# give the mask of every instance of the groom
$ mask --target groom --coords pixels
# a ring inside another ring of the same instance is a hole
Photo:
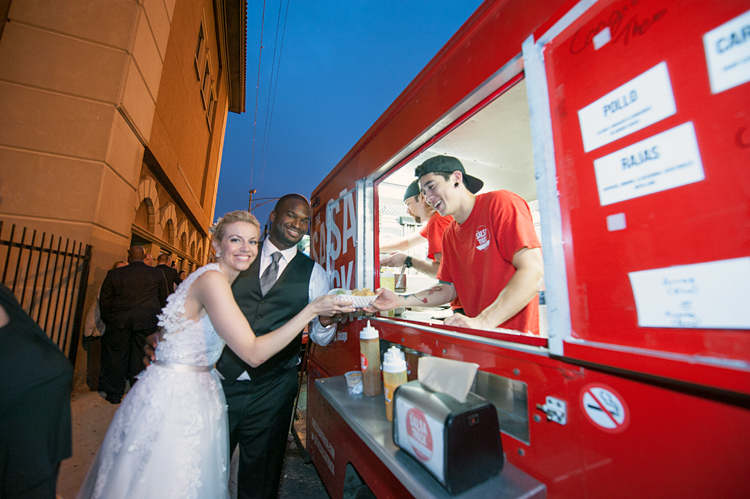
[[[238,481],[238,498],[277,498],[287,439],[298,383],[297,365],[302,336],[301,332],[287,347],[260,366],[253,368],[243,362],[236,354],[226,347],[216,366],[224,378],[223,385],[228,405],[230,456],[239,442],[240,454]],[[258,337],[280,327],[302,310],[310,301],[329,291],[329,283],[325,272],[319,264],[297,250],[297,245],[308,231],[311,213],[309,202],[303,195],[288,194],[280,198],[270,216],[272,224],[269,237],[264,241],[261,252],[250,267],[241,273],[232,286],[235,299]],[[314,320],[310,329],[310,339],[321,345],[328,344],[337,330],[331,318],[319,317]]]

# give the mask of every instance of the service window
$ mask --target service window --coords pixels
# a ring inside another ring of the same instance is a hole
[[[541,241],[539,207],[536,190],[528,107],[525,82],[519,74],[512,82],[497,90],[493,97],[457,120],[460,124],[449,127],[447,132],[428,141],[431,145],[419,149],[387,174],[376,180],[380,264],[380,286],[392,288],[399,292],[413,293],[436,285],[438,280],[415,269],[396,265],[387,265],[389,252],[395,250],[404,251],[413,258],[426,259],[428,255],[427,240],[422,236],[413,237],[425,227],[427,220],[419,218],[413,209],[409,212],[403,198],[408,185],[415,180],[415,168],[431,157],[444,154],[458,158],[468,174],[482,180],[485,184],[478,194],[499,190],[508,190],[523,198],[528,204],[539,241]],[[437,324],[453,313],[450,304],[439,307],[412,307],[396,310],[385,315]],[[543,337],[547,334],[546,307],[544,303],[544,281],[539,283],[539,294],[532,299],[540,301],[540,332]],[[477,275],[473,277],[478,283],[487,276]],[[407,249],[407,241],[412,241]]]

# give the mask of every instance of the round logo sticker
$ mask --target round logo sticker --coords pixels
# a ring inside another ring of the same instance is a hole
[[[581,405],[588,420],[603,431],[610,433],[620,433],[626,429],[630,420],[629,410],[622,397],[613,389],[604,385],[594,384],[585,386],[581,393]]]
[[[368,362],[367,357],[363,354],[361,352],[360,356],[361,360],[361,369],[362,371],[366,370],[368,366]]]
[[[430,430],[423,412],[415,408],[408,410],[406,417],[407,421],[407,435],[412,448],[416,456],[423,461],[429,461],[433,454],[433,444]]]

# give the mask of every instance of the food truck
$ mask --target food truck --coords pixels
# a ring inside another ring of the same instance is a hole
[[[467,490],[459,497],[747,497],[750,483],[750,193],[750,4],[745,0],[485,1],[312,193],[311,254],[329,273],[332,288],[373,290],[386,285],[384,276],[402,272],[379,265],[381,242],[419,229],[406,212],[401,198],[418,165],[437,154],[458,157],[468,173],[485,181],[482,193],[505,188],[527,200],[543,247],[544,278],[539,291],[541,335],[501,329],[479,330],[446,326],[441,321],[451,310],[435,308],[353,315],[341,322],[334,342],[311,348],[308,364],[307,449],[331,497],[354,497],[356,490],[367,488],[377,497],[449,497],[444,487],[417,462],[394,445],[381,398],[337,394],[346,372],[360,369],[359,333],[369,321],[380,333],[381,351],[395,345],[404,350],[412,379],[420,357],[433,356],[479,364],[472,391],[496,406],[505,465],[496,481]],[[403,287],[408,293],[426,288],[436,281],[407,269]]]

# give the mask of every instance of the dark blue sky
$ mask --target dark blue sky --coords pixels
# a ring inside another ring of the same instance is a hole
[[[267,0],[259,86],[254,165],[251,169],[261,24],[263,1],[249,0],[248,11],[246,114],[229,113],[217,196],[216,217],[234,209],[247,209],[249,188],[258,189],[253,198],[277,197],[289,192],[297,192],[308,196],[475,10],[482,2],[477,0],[281,0],[281,22],[276,36],[280,5],[278,0]],[[276,52],[274,79],[279,70],[269,136],[265,125],[275,48]],[[275,202],[252,209],[263,226]],[[281,39],[288,4],[288,14],[282,48]],[[262,152],[267,140],[265,159]]]

